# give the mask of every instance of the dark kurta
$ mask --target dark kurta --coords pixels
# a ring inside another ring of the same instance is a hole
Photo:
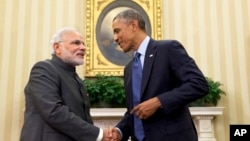
[[[75,76],[76,76],[75,68],[63,62],[57,57],[53,55],[52,60],[41,61],[35,64],[31,70],[30,77],[28,83],[25,88],[25,94],[26,106],[25,112],[24,123],[21,135],[21,141],[77,141],[75,140],[84,141],[95,141],[98,135],[99,131],[98,127],[93,126],[93,122],[89,112],[90,108],[89,99],[85,89],[78,77],[78,82]]]

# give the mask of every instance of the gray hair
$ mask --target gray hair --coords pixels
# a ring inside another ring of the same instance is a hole
[[[51,40],[50,41],[51,50],[51,54],[55,54],[55,51],[53,46],[54,44],[59,42],[62,41],[62,35],[63,37],[64,33],[69,32],[78,32],[75,28],[69,27],[65,27],[61,29],[60,29],[57,31],[56,32],[53,36]]]
[[[144,31],[146,32],[145,22],[141,14],[134,10],[130,9],[123,11],[117,14],[113,19],[113,21],[117,19],[125,19],[128,25],[130,23],[131,21],[132,20],[137,20],[138,22],[139,28]]]

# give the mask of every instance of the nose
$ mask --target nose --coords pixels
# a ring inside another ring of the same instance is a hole
[[[85,50],[86,50],[86,45],[85,44],[81,44],[80,47],[80,49]]]
[[[119,39],[118,41],[118,37],[117,34],[114,34],[114,42],[117,43],[118,43]]]

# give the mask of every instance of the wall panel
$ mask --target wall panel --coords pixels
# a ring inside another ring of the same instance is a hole
[[[25,104],[24,101],[24,95],[23,90],[28,80],[29,73],[32,66],[39,60],[50,58],[50,51],[49,42],[51,37],[57,29],[67,26],[73,26],[80,30],[80,32],[84,33],[84,2],[80,0],[59,0],[55,1],[47,0],[40,1],[36,0],[25,0],[21,1],[7,0],[1,0],[0,13],[1,18],[0,29],[0,87],[1,91],[0,93],[1,97],[0,108],[0,141],[14,141],[19,140],[20,132],[23,122],[23,112]],[[83,66],[77,68],[79,75],[83,78]]]
[[[249,62],[250,58],[250,29],[249,25],[250,15],[250,4],[248,0],[199,0],[191,0],[187,1],[177,0],[168,0],[163,2],[164,10],[166,14],[164,17],[164,32],[165,38],[176,39],[182,42],[189,53],[195,60],[206,76],[212,77],[215,80],[220,81],[224,84],[223,88],[228,95],[223,97],[218,106],[222,106],[226,107],[223,116],[218,117],[215,119],[216,125],[216,136],[219,141],[229,141],[229,124],[250,124],[250,113],[246,107],[249,107],[250,100],[250,96],[249,92],[250,88]]]
[[[186,1],[180,0],[163,0],[163,17],[164,39],[176,39],[182,42],[188,52],[195,60],[206,76],[208,76],[223,83],[223,88],[228,95],[223,97],[218,106],[222,106],[226,107],[223,115],[216,118],[216,138],[220,141],[229,141],[229,124],[250,124],[250,113],[247,107],[250,107],[250,67],[250,4],[250,0],[190,0]],[[23,122],[24,98],[23,90],[28,78],[30,70],[34,63],[43,59],[50,58],[50,52],[49,41],[56,29],[66,26],[72,26],[78,28],[83,34],[85,31],[85,12],[85,1],[81,0],[42,0],[44,1],[32,0],[15,1],[13,0],[1,0],[0,11],[1,22],[0,25],[0,91],[1,98],[0,107],[0,141],[15,141],[19,139],[20,131]],[[81,77],[84,77],[83,67],[77,67],[77,70]]]

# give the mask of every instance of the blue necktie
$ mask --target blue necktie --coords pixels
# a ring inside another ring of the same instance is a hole
[[[140,100],[141,81],[142,77],[142,67],[140,59],[140,53],[136,52],[134,59],[133,65],[132,80],[133,98],[133,107],[137,106],[139,104]],[[134,129],[135,137],[136,137],[138,141],[142,141],[144,137],[144,133],[141,119],[138,118],[134,112]]]

